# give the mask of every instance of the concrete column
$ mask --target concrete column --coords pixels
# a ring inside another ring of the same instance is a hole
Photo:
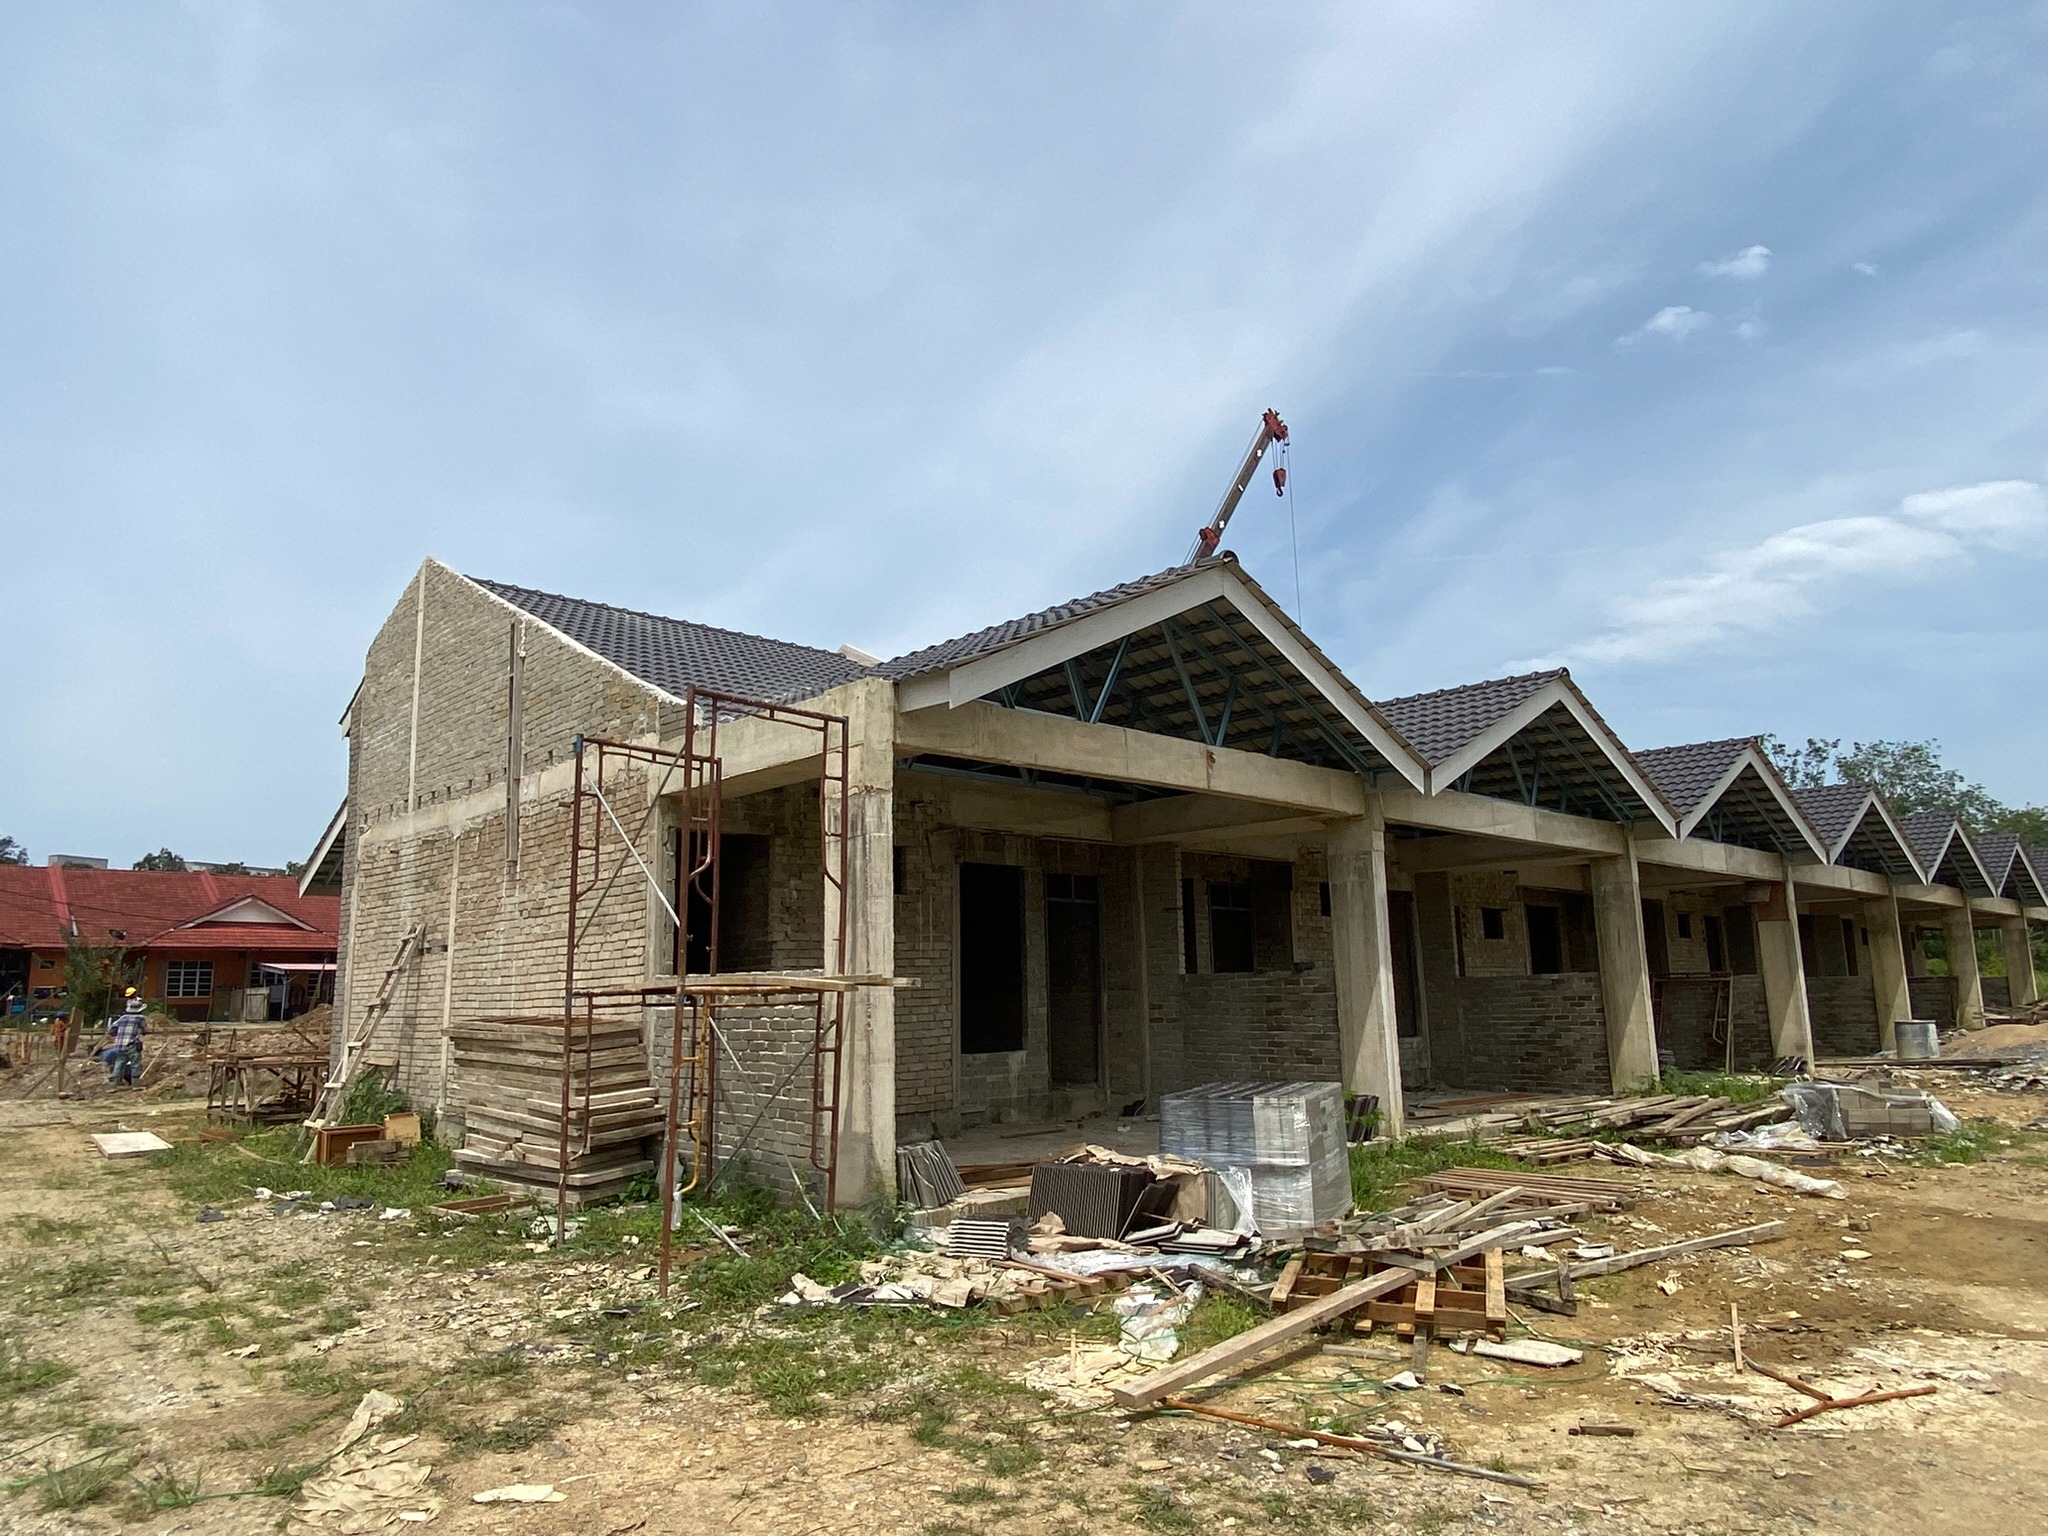
[[[1381,1108],[1380,1133],[1395,1139],[1403,1134],[1403,1112],[1387,899],[1387,869],[1384,822],[1378,795],[1373,795],[1366,815],[1334,824],[1328,839],[1328,872],[1330,885],[1341,1074],[1346,1091],[1377,1095]]]
[[[2034,971],[2027,921],[2022,917],[2008,917],[2000,921],[2001,947],[2009,983],[2011,1004],[2016,1008],[2033,1004],[2039,997],[2038,985]]]
[[[1922,928],[1918,923],[1908,924],[1902,923],[1902,933],[1906,956],[1907,973],[1909,978],[1923,978],[1929,975]]]
[[[1618,1092],[1658,1078],[1659,1072],[1651,989],[1642,921],[1642,893],[1632,843],[1624,856],[1589,860],[1590,888],[1594,911],[1612,1087]]]
[[[1896,1051],[1896,1021],[1913,1017],[1905,951],[1895,898],[1889,895],[1863,903],[1862,916],[1870,937],[1869,948],[1875,1008],[1881,1049],[1888,1052]]]
[[[1811,1064],[1815,1057],[1793,887],[1789,877],[1773,886],[1770,898],[1757,911],[1758,958],[1763,981],[1774,1058],[1796,1056]]]
[[[1975,929],[1971,911],[1965,906],[1944,912],[1949,972],[1954,979],[1956,1021],[1959,1028],[1971,1031],[1983,1028],[1985,1023],[1980,974],[1975,942]]]
[[[893,810],[895,704],[892,685],[871,679],[854,686],[849,708],[847,861],[847,948],[843,956],[834,953],[838,907],[829,881],[825,889],[825,965],[828,973],[889,976],[894,975]],[[840,1135],[835,1195],[840,1207],[856,1207],[877,1199],[892,1201],[895,1195],[896,1061],[892,988],[868,986],[847,994],[843,1019],[840,1088]],[[827,793],[822,804],[827,818],[836,818],[836,797]]]

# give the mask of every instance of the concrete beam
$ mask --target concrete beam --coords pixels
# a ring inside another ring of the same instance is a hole
[[[1902,906],[1909,908],[1963,909],[1967,899],[1961,891],[1948,886],[1897,884],[1893,887],[1893,893]]]
[[[898,715],[896,743],[900,755],[933,754],[1257,802],[1333,819],[1365,815],[1370,788],[1358,774],[1106,725],[1094,725],[1049,714],[1009,709],[977,701],[953,709],[933,708]]]
[[[979,782],[970,777],[898,768],[896,782],[899,798],[939,806],[941,821],[953,826],[1029,836],[1054,837],[1096,842],[1113,841],[1111,809],[1103,800],[1073,791]]]
[[[1641,893],[1634,856],[1625,852],[1622,856],[1591,861],[1590,874],[1612,1087],[1620,1092],[1660,1076],[1646,947],[1643,930]]]
[[[1881,1050],[1896,1051],[1896,1022],[1913,1017],[1908,972],[1896,900],[1888,894],[1864,904],[1863,923],[1869,933],[1874,1000]]]
[[[2038,980],[2035,972],[2027,923],[2024,916],[2005,918],[1999,925],[2002,954],[2009,983],[2011,1004],[2015,1007],[2029,1006],[2039,1000]]]
[[[1564,852],[1617,858],[1629,850],[1629,837],[1619,825],[1489,797],[1453,791],[1427,796],[1411,790],[1392,788],[1382,791],[1385,820],[1392,824],[1529,845],[1556,854]]]
[[[1110,809],[1107,817],[1110,841],[1128,845],[1204,843],[1235,837],[1322,836],[1330,824],[1325,819],[1252,803],[1193,796],[1139,802]]]
[[[1735,845],[1697,839],[1643,838],[1636,845],[1638,863],[1664,870],[1679,870],[1712,876],[1724,880],[1773,880],[1781,878],[1782,862],[1777,855]]]
[[[1538,845],[1469,835],[1451,834],[1431,838],[1389,839],[1390,857],[1400,868],[1411,873],[1483,869],[1519,869],[1527,865],[1583,863],[1584,854],[1559,854],[1556,850]]]
[[[1803,864],[1794,864],[1790,871],[1795,885],[1804,891],[1828,893],[1859,901],[1885,898],[1891,894],[1891,882],[1882,874],[1848,866]]]
[[[1984,927],[1999,926],[2006,920],[2024,919],[2025,910],[2022,904],[2015,899],[1991,897],[1968,898],[1968,906],[1973,915],[1992,920],[1979,925]]]
[[[1948,969],[1956,984],[1955,1010],[1958,1028],[1971,1031],[1982,1029],[1985,1024],[1980,972],[1975,943],[1975,927],[1968,907],[1960,903],[1944,913]]]
[[[1376,1095],[1381,1109],[1380,1132],[1397,1140],[1403,1133],[1403,1110],[1387,897],[1386,841],[1381,817],[1371,814],[1332,827],[1328,848],[1341,1073],[1347,1091]]]

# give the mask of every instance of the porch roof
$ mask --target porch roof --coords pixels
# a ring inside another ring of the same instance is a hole
[[[1696,743],[1637,752],[1636,759],[1678,816],[1678,834],[1776,852],[1789,858],[1801,854],[1826,863],[1830,851],[1800,808],[1756,737]]]
[[[1922,883],[1928,880],[1899,821],[1873,786],[1865,784],[1834,784],[1793,789],[1792,797],[1821,838],[1829,863],[1872,871],[1903,882]]]
[[[1077,599],[884,662],[875,672],[898,683],[899,706],[906,712],[983,701],[1008,708],[1121,727],[1379,777],[1385,775],[1423,789],[1424,763],[1377,706],[1366,698],[1227,553]]]
[[[1380,710],[1428,761],[1428,791],[1451,789],[1627,824],[1647,822],[1676,837],[1676,818],[1645,771],[1562,668],[1381,701]]]
[[[1953,811],[1935,808],[1908,815],[1902,823],[1903,832],[1929,882],[1949,886],[1975,896],[1996,895],[1996,887],[1967,832]]]
[[[1991,883],[1995,895],[2020,901],[2022,905],[2036,907],[2048,905],[2048,896],[2044,896],[2039,872],[2029,861],[2017,835],[2006,833],[1984,833],[1976,835],[1974,842],[1985,872]]]

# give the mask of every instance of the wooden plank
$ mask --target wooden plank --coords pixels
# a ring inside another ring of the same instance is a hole
[[[1772,1240],[1783,1234],[1787,1223],[1780,1220],[1566,1266],[1558,1266],[1506,1279],[1507,1290],[1519,1291],[1566,1279],[1573,1281],[1620,1272],[1646,1264],[1712,1249]]]
[[[1297,1254],[1284,1266],[1270,1293],[1271,1303],[1277,1311],[1285,1309],[1289,1306],[1297,1284],[1302,1278],[1306,1255]]]
[[[1504,1266],[1504,1257],[1501,1250],[1495,1249],[1484,1254],[1484,1317],[1489,1326],[1504,1328],[1507,1321]]]
[[[1370,1302],[1416,1281],[1416,1271],[1391,1269],[1305,1306],[1279,1315],[1269,1321],[1151,1375],[1113,1389],[1112,1396],[1117,1405],[1128,1410],[1144,1409],[1162,1398],[1232,1370],[1269,1349],[1361,1309]]]

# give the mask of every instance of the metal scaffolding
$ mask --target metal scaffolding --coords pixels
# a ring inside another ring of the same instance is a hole
[[[659,1184],[664,1213],[659,1271],[662,1292],[667,1291],[678,1200],[716,1177],[715,1106],[721,1054],[739,1064],[719,1025],[720,1008],[771,1005],[807,1006],[811,1014],[809,1163],[826,1181],[826,1209],[835,1203],[846,1001],[857,986],[890,981],[848,976],[847,838],[849,823],[848,722],[846,717],[691,687],[687,690],[681,750],[579,735],[574,750],[557,1180],[557,1233],[565,1229],[570,1151],[586,1151],[605,1106],[591,1091],[591,1037],[599,1016],[630,1010],[643,1021],[655,1007],[669,1010],[670,1040]],[[820,868],[827,919],[821,972],[722,972],[719,933],[723,779],[720,728],[740,719],[790,727],[817,735]],[[634,869],[659,901],[675,931],[677,983],[668,986],[610,987],[587,984],[585,946],[595,916],[620,874]],[[678,869],[673,899],[640,847],[663,799],[675,797]],[[636,769],[653,782],[638,823],[630,829],[617,804],[622,775]],[[759,1115],[727,1152],[727,1163],[740,1153],[761,1121]],[[693,911],[702,917],[702,950],[694,956]],[[690,1175],[682,1182],[681,1162],[687,1150]],[[623,850],[607,862],[607,845]],[[580,1049],[584,1071],[572,1070]]]

